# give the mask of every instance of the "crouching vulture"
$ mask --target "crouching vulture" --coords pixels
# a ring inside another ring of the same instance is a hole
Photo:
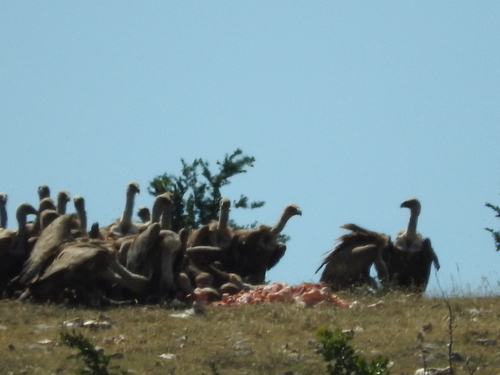
[[[61,247],[56,257],[43,271],[38,278],[28,285],[29,289],[23,294],[22,298],[30,297],[36,300],[43,301],[49,300],[57,302],[67,299],[88,302],[95,299],[106,300],[101,293],[103,286],[117,284],[139,294],[144,294],[149,284],[149,279],[132,273],[117,262],[116,253],[109,243],[99,240],[90,240],[88,241],[78,241],[66,244]]]
[[[382,257],[382,251],[390,245],[390,237],[386,235],[364,229],[354,224],[347,224],[340,227],[352,231],[338,238],[338,243],[328,254],[321,265],[316,271],[316,273],[325,265],[320,280],[328,284],[330,288],[334,291],[351,287],[366,285],[376,287],[376,282],[370,275],[370,270],[373,264],[375,264],[380,278],[385,278],[387,274],[387,269]]]
[[[83,299],[88,301],[88,296],[94,296],[100,293],[100,286],[106,285],[117,284],[124,286],[136,293],[145,293],[149,280],[139,275],[134,274],[118,264],[116,257],[116,251],[113,243],[87,237],[79,232],[80,225],[78,214],[67,214],[56,218],[45,227],[45,218],[51,216],[51,211],[47,210],[42,213],[42,225],[43,229],[20,274],[12,283],[12,287],[23,290],[22,300],[30,297],[39,301],[51,300],[60,301],[67,298],[79,300]]]

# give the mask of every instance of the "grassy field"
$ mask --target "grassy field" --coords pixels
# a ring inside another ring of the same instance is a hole
[[[500,374],[500,297],[469,297],[442,299],[395,293],[377,296],[360,293],[338,295],[356,306],[349,308],[328,305],[306,308],[295,305],[277,303],[237,307],[206,307],[203,313],[186,317],[171,316],[184,311],[152,306],[141,306],[100,309],[73,308],[51,305],[37,305],[6,300],[0,301],[0,374],[72,374],[83,363],[67,357],[76,352],[61,343],[60,332],[79,332],[113,357],[110,365],[117,365],[133,374],[291,374],[295,375],[326,374],[326,364],[317,352],[316,329],[323,326],[355,331],[351,344],[368,360],[378,355],[388,356],[392,363],[391,374],[412,374],[426,362],[428,367],[447,367],[449,359],[449,345],[452,341],[453,365],[459,374]],[[450,310],[452,316],[450,333]]]

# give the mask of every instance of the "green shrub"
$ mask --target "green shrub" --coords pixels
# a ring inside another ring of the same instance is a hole
[[[114,373],[108,371],[108,367],[111,357],[104,354],[103,350],[96,347],[90,340],[86,338],[80,333],[73,331],[72,333],[66,332],[61,332],[60,334],[63,344],[69,347],[78,349],[78,353],[69,357],[74,359],[81,358],[85,364],[85,367],[77,369],[76,373],[80,375],[113,375]],[[119,366],[114,366],[114,369],[118,369],[120,374],[127,374],[127,371],[120,370]]]
[[[327,371],[329,375],[381,375],[390,374],[389,367],[389,359],[385,357],[380,356],[371,362],[367,362],[364,358],[356,354],[355,349],[347,344],[354,335],[350,332],[344,332],[340,329],[330,330],[324,327],[318,329],[317,336],[320,341],[318,351],[327,363]]]
[[[242,150],[237,149],[230,155],[226,155],[223,161],[217,161],[218,171],[214,172],[211,171],[209,162],[200,158],[193,161],[190,165],[181,158],[182,170],[179,176],[166,173],[156,177],[150,182],[149,193],[155,196],[168,192],[172,194],[173,207],[172,218],[172,229],[176,232],[183,228],[190,229],[195,229],[218,218],[219,202],[222,197],[221,190],[224,186],[229,185],[232,177],[242,173],[246,173],[248,168],[253,166],[255,158],[243,154]],[[264,205],[264,201],[256,201],[250,202],[247,196],[241,195],[238,200],[232,200],[232,208],[258,208]],[[243,227],[231,221],[231,225],[237,227]]]

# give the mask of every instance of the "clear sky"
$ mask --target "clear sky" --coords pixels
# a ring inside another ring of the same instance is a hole
[[[135,204],[151,206],[153,197],[146,192],[150,181],[159,174],[180,172],[180,158],[190,162],[200,156],[213,164],[238,147],[257,161],[247,174],[235,177],[222,194],[235,200],[243,193],[251,199],[267,201],[263,208],[251,211],[231,210],[231,216],[240,223],[274,224],[286,204],[293,202],[301,207],[304,216],[291,218],[284,232],[291,236],[284,259],[268,275],[268,280],[295,283],[320,279],[315,272],[324,255],[344,232],[339,226],[350,222],[394,236],[407,225],[409,211],[398,207],[403,200],[416,195],[423,204],[418,230],[430,238],[443,267],[437,274],[432,272],[430,290],[446,290],[498,292],[500,256],[486,227],[500,228],[500,221],[484,203],[500,204],[500,3],[496,1],[379,1],[375,2],[167,1],[133,2],[124,1],[44,2],[0,1],[0,149],[3,169],[0,190],[8,193],[9,228],[16,228],[15,207],[25,201],[37,204],[37,186],[49,184],[54,196],[61,189],[85,196],[89,221],[106,225],[122,214],[127,182],[137,181],[143,189]]]

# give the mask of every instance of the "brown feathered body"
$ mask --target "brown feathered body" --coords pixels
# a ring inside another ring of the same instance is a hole
[[[318,268],[317,272],[324,266],[320,280],[328,284],[332,290],[336,290],[365,285],[376,286],[375,280],[370,275],[370,269],[375,264],[380,279],[384,279],[388,273],[385,264],[382,258],[386,248],[390,245],[390,236],[367,230],[354,224],[347,224],[340,227],[351,231],[337,238],[338,244],[330,251],[323,261],[322,265]]]

